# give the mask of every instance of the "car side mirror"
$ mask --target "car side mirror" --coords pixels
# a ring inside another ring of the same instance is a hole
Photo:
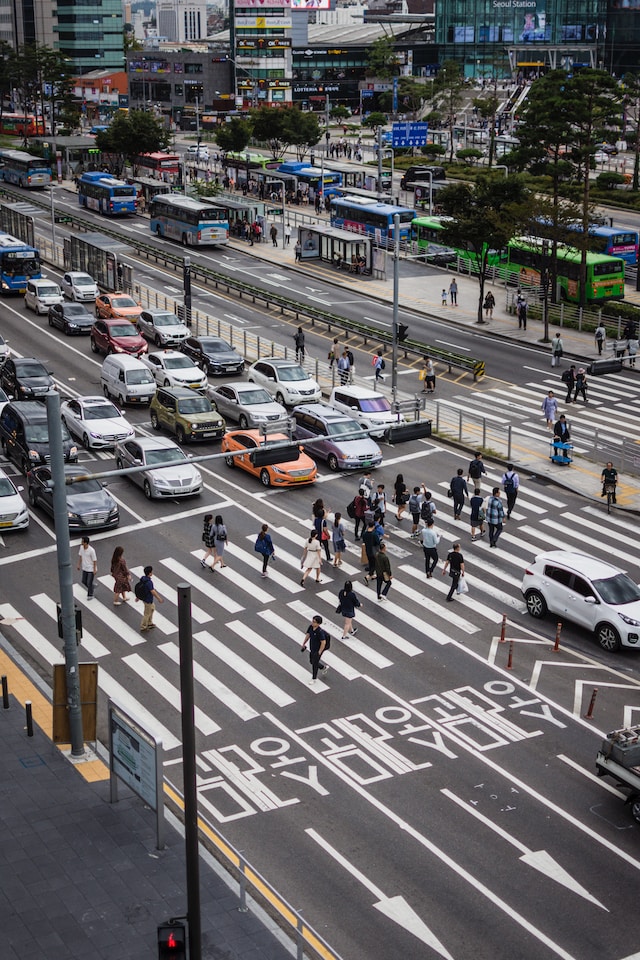
[[[133,465],[136,466],[142,466],[143,464],[142,459],[138,458],[135,458],[133,461]]]
[[[588,596],[584,598],[585,603],[593,604],[594,605],[598,603],[597,599],[593,596]]]

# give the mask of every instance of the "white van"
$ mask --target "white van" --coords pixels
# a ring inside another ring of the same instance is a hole
[[[122,404],[131,403],[141,404],[150,402],[156,392],[156,383],[150,370],[138,359],[129,355],[110,355],[105,358],[101,372],[101,380],[104,394],[108,398],[112,398]]]
[[[192,160],[209,161],[210,157],[209,147],[205,145],[189,145],[187,152],[187,159]]]
[[[384,395],[369,388],[353,385],[346,385],[335,388],[332,392],[329,401],[330,406],[357,419],[365,429],[369,430],[372,437],[380,437],[392,426],[400,422],[404,422],[405,417],[393,413],[390,403]]]
[[[61,289],[56,282],[44,278],[28,280],[25,293],[25,305],[36,312],[36,314],[47,314],[50,306],[64,302],[64,300]]]

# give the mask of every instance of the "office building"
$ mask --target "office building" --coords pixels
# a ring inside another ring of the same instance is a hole
[[[158,36],[173,42],[193,42],[205,39],[207,32],[207,23],[206,4],[205,0],[158,0],[156,7]]]

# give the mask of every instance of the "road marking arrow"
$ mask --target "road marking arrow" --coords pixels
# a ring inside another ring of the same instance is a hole
[[[378,910],[448,960],[453,960],[451,955],[434,934],[426,925],[402,896],[389,897],[344,857],[313,829],[309,828],[305,831],[323,850],[331,856],[379,900],[372,905]]]
[[[527,847],[481,813],[471,805],[459,798],[446,788],[441,790],[443,794],[488,827],[521,852],[520,861],[530,866],[609,913],[607,908],[595,898],[549,855],[545,850],[533,851]]]

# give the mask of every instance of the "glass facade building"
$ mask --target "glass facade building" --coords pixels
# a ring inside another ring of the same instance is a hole
[[[53,24],[54,46],[70,60],[72,72],[79,75],[98,68],[122,70],[124,65],[123,28],[123,13],[121,0],[87,0],[76,2],[72,0],[60,0],[56,5],[57,17]]]

